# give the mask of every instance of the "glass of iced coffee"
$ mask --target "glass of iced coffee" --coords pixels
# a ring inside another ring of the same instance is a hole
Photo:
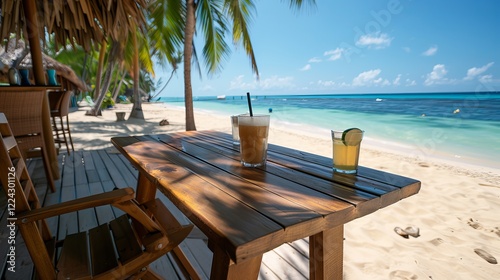
[[[238,115],[238,125],[240,144],[240,153],[242,165],[248,167],[257,167],[265,165],[267,156],[268,136],[270,117],[269,115]]]

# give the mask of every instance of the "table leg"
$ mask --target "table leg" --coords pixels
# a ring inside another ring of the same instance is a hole
[[[262,260],[262,255],[246,260],[244,262],[237,264],[232,261],[225,251],[224,251],[218,246],[214,244],[214,248],[212,264],[210,279],[218,280],[219,279],[233,279],[237,280],[248,279],[258,279],[258,277]]]
[[[136,191],[136,201],[140,204],[153,200],[156,196],[156,186],[145,176],[140,172],[139,173]]]
[[[329,229],[309,237],[310,271],[310,280],[317,279],[343,279],[343,229],[343,225],[342,225]]]

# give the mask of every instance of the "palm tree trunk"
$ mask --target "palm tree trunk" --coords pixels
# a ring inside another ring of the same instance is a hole
[[[91,97],[93,100],[100,94],[101,90],[102,71],[107,47],[107,42],[103,41],[101,45],[100,53],[99,54],[99,58],[96,76],[96,85],[93,92]],[[96,116],[100,115],[100,104],[94,103],[95,104],[93,108],[89,111],[87,111],[86,115]]]
[[[93,94],[92,99],[95,99],[97,94],[99,94],[100,90],[100,86],[102,77],[102,71],[104,63],[104,60],[106,52],[107,46],[107,42],[105,41],[103,41],[101,45],[101,49],[100,49],[98,65],[96,76],[96,85]]]
[[[133,91],[134,101],[131,113],[129,118],[133,118],[144,119],[144,114],[142,110],[142,100],[141,95],[139,91],[139,53],[137,41],[136,30],[135,28],[131,29],[132,33],[132,37],[134,50],[133,63],[133,73],[134,71],[133,77],[134,89]]]
[[[116,101],[119,93],[120,93],[120,90],[123,83],[123,81],[127,72],[126,71],[122,69],[121,72],[121,76],[117,79],[119,79],[118,83],[115,85],[115,89],[113,95],[113,100]]]
[[[195,15],[195,5],[194,0],[186,0],[186,4],[187,8],[186,13],[185,37],[184,44],[184,76],[185,98],[185,107],[186,127],[186,131],[196,130],[195,122],[194,118],[193,101],[192,91],[191,76],[191,63],[193,51],[193,40],[195,29],[196,20]]]
[[[120,44],[112,41],[112,45],[109,54],[108,58],[107,67],[105,74],[101,82],[99,91],[95,90],[99,95],[95,101],[94,107],[89,114],[90,115],[97,116],[99,112],[104,99],[108,90],[109,86],[111,82],[112,74],[114,71],[117,64],[118,57],[121,52],[120,48]]]

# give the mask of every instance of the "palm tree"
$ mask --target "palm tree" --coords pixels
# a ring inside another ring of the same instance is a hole
[[[193,102],[191,78],[191,64],[196,55],[193,40],[197,30],[197,22],[205,41],[203,49],[203,55],[208,72],[212,74],[221,70],[221,62],[229,56],[230,49],[225,42],[225,35],[229,30],[228,22],[232,23],[232,38],[235,45],[241,43],[251,62],[252,71],[259,77],[257,64],[249,32],[249,22],[255,11],[254,1],[248,0],[187,0],[181,6],[177,0],[164,0],[155,2],[165,14],[159,15],[167,18],[168,29],[173,32],[163,32],[163,41],[173,47],[178,47],[180,40],[179,36],[183,36],[184,75],[184,81],[186,116],[186,130],[196,130],[194,118]],[[291,9],[300,9],[306,4],[315,5],[315,0],[287,0]],[[183,35],[178,33],[182,27]]]

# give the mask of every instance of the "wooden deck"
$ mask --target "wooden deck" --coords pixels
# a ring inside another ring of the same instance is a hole
[[[47,192],[47,185],[41,159],[28,160],[28,167],[40,199],[44,205],[55,204],[76,198],[112,190],[114,188],[135,187],[138,173],[121,154],[113,148],[107,148],[102,150],[80,151],[75,152],[68,156],[64,154],[59,155],[61,178],[55,182],[56,186],[56,193]],[[309,274],[309,267],[308,256],[309,246],[307,238],[291,243],[285,244],[265,254],[262,262],[259,279],[307,279]],[[31,260],[20,234],[16,235],[15,250],[16,273],[6,270],[7,255],[9,246],[8,242],[10,231],[7,227],[6,201],[4,193],[0,190],[0,243],[1,279],[29,279],[33,276],[34,268]],[[120,210],[109,206],[105,206],[64,215],[48,220],[52,233],[60,239],[68,234],[84,231],[106,222],[120,215]],[[188,257],[203,279],[209,279],[212,254],[205,244],[203,234],[195,229],[190,237],[183,242],[180,247]],[[166,279],[188,279],[178,265],[174,256],[168,254],[154,263],[151,267]],[[182,223],[190,223],[161,193],[157,196],[169,207]]]

